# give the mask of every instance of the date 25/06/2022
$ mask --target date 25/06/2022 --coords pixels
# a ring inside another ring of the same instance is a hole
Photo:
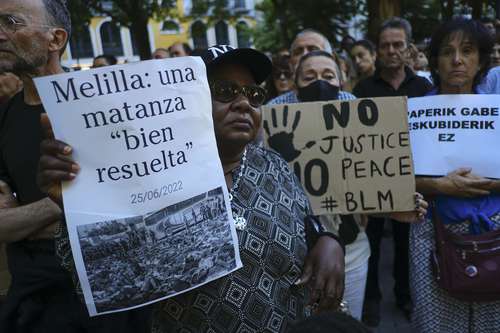
[[[131,200],[131,204],[141,204],[153,200],[161,198],[173,193],[183,190],[183,185],[182,181],[177,181],[170,184],[167,184],[157,188],[138,193],[134,193],[130,195]]]

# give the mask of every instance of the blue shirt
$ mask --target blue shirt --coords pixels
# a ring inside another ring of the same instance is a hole
[[[500,66],[498,66],[491,69],[483,80],[476,88],[477,92],[481,94],[500,94]]]
[[[290,91],[290,92],[285,93],[269,101],[267,104],[268,105],[285,104],[300,103],[295,92],[294,91]],[[350,93],[343,91],[339,91],[338,99],[341,100],[349,100],[356,99],[356,97]]]

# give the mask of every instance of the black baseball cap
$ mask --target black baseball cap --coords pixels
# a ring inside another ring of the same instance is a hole
[[[254,49],[248,48],[238,48],[228,45],[214,45],[202,51],[200,55],[205,63],[207,70],[219,64],[225,63],[240,64],[248,68],[257,84],[261,84],[271,74],[272,68],[272,63],[266,55]]]

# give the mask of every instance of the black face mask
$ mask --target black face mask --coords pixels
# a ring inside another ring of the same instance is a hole
[[[338,98],[340,88],[331,84],[324,80],[317,80],[312,83],[304,87],[298,89],[298,99],[302,102],[329,101],[327,100],[337,100]]]

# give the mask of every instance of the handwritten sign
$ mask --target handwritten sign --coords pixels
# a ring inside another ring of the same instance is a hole
[[[264,116],[265,143],[284,157],[293,169],[300,180],[310,199],[314,212],[319,215],[337,213],[349,214],[367,212],[384,212],[413,210],[415,186],[406,112],[407,110],[406,99],[401,97],[321,102],[267,106],[263,108]]]

